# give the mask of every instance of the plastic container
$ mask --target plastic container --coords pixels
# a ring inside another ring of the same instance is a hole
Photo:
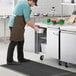
[[[46,54],[47,48],[46,44],[45,43],[41,43],[41,50],[43,54]]]
[[[39,27],[39,31],[36,33],[43,33],[44,31],[44,29],[40,28]]]

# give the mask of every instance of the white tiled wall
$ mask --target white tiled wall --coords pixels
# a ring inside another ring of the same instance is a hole
[[[71,15],[72,14],[74,10],[74,6],[71,6],[63,5],[63,14],[66,15]]]
[[[63,15],[71,15],[74,9],[74,6],[67,6],[63,5],[63,6],[60,4],[64,1],[62,0],[38,0],[38,6],[31,9],[33,10],[32,13],[32,14],[35,13],[50,13],[51,15],[51,10],[54,5],[55,9],[55,15],[62,15],[62,9],[63,7]]]
[[[6,37],[4,36],[9,37],[10,36],[10,32],[9,28],[7,24],[8,24],[8,19],[4,20],[5,19],[0,19],[0,39],[2,37]]]
[[[61,15],[62,13],[62,5],[60,3],[64,0],[38,0],[38,6],[31,9],[33,10],[32,13],[32,14],[35,13],[50,13],[51,15],[51,10],[54,5],[55,9],[55,15]],[[4,7],[6,6],[1,7],[0,5],[0,14],[12,14],[12,6],[13,6],[11,2],[10,6]],[[74,8],[74,6],[63,6],[63,12],[64,10],[63,14],[66,15],[71,14],[73,12]],[[21,0],[13,0],[12,0],[12,2],[15,1],[15,3],[18,3],[16,2]]]
[[[0,15],[11,15],[12,14],[13,4],[13,0],[0,0]]]
[[[3,37],[4,35],[4,27],[3,22],[4,21],[0,20],[0,37]]]

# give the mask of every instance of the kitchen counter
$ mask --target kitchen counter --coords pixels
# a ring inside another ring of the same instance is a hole
[[[35,25],[40,27],[47,28],[55,28],[66,29],[64,30],[68,29],[74,31],[76,31],[75,28],[76,30],[76,23],[74,23],[71,25],[70,25],[65,22],[65,24],[61,25],[57,24],[57,25],[50,24],[46,24],[41,22],[37,23],[35,23]]]
[[[41,22],[39,23],[35,23],[36,26],[47,28],[59,28],[61,26],[50,24],[46,24]]]

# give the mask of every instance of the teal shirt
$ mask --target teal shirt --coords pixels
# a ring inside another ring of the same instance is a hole
[[[10,18],[8,24],[9,27],[13,27],[13,25],[15,17],[16,16],[19,15],[19,16],[23,15],[25,20],[25,21],[29,21],[30,19],[30,15],[31,9],[27,1],[23,0],[23,1],[18,2],[14,9],[13,13],[15,16],[12,16]]]

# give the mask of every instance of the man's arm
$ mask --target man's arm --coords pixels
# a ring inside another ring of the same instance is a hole
[[[31,22],[33,21],[26,21],[26,24],[31,27],[36,31],[38,32],[40,30]]]

